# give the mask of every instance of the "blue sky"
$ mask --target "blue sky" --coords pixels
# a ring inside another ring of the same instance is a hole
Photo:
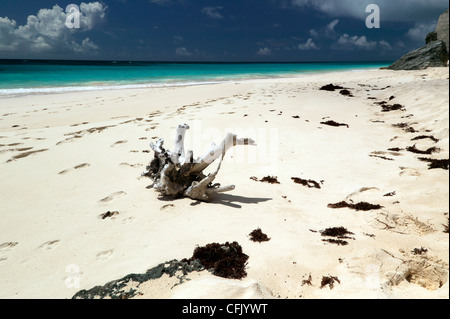
[[[448,6],[448,1],[439,0],[221,0],[121,0],[76,2],[72,0],[0,0],[0,58],[39,59],[71,59],[169,61],[315,61],[394,60],[403,54],[424,44],[425,35],[434,29],[439,16]],[[75,4],[81,9],[80,28],[68,29],[65,23],[67,18],[66,7],[70,4]],[[376,4],[380,9],[380,28],[366,28],[367,4]]]

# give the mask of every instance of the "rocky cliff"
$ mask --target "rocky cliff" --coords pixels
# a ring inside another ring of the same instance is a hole
[[[443,67],[447,66],[449,55],[449,10],[447,9],[440,17],[435,31],[428,34],[425,40],[426,45],[403,56],[397,61],[387,68],[389,69],[396,70],[416,70],[425,69],[429,67]]]
[[[447,9],[439,18],[435,32],[437,35],[437,39],[440,40],[444,41],[446,45],[447,51],[450,51],[449,40],[449,10]]]

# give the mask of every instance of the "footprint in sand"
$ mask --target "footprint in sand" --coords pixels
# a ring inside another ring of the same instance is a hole
[[[159,209],[162,211],[169,211],[175,208],[175,205],[171,204],[168,204],[163,206]]]
[[[10,251],[15,248],[18,244],[18,242],[6,242],[0,245],[0,255],[1,255],[9,251]]]
[[[127,224],[135,221],[136,218],[134,216],[130,216],[132,217],[129,217],[123,220],[122,223],[123,224]]]
[[[123,191],[121,191],[113,193],[106,197],[100,200],[100,202],[109,202],[113,201],[113,200],[124,196],[128,194],[127,193]]]
[[[113,254],[113,249],[109,250],[108,250],[98,253],[96,256],[97,261],[102,262],[104,262],[112,258]]]
[[[118,145],[127,143],[129,141],[125,140],[120,140],[122,141],[118,141],[111,145],[111,147],[114,147]]]
[[[380,189],[379,189],[375,187],[363,187],[358,190],[348,195],[345,200],[348,201],[348,200],[357,201],[362,200],[361,197],[367,197],[363,199],[365,199],[368,197],[378,197],[380,194]]]
[[[419,171],[417,169],[404,167],[400,167],[401,171],[399,174],[399,175],[403,177],[403,176],[410,177],[417,177],[421,175]]]
[[[138,164],[140,163],[134,164],[126,163],[122,163],[118,165],[123,166],[127,166],[132,168],[136,168],[141,167],[144,165],[142,164]]]
[[[61,242],[58,240],[52,240],[54,241],[49,241],[40,245],[39,248],[43,250],[48,251],[53,250]]]
[[[78,165],[70,169],[64,170],[58,173],[59,175],[63,175],[68,173],[73,170],[76,170],[88,167],[91,165],[88,163],[84,163],[79,165]]]

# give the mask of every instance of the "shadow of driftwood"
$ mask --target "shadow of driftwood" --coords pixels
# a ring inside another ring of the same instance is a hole
[[[235,195],[228,194],[224,193],[218,193],[220,194],[215,194],[211,196],[210,200],[206,202],[199,201],[195,201],[190,204],[192,206],[196,206],[202,203],[207,204],[219,204],[227,206],[234,208],[241,208],[243,207],[237,203],[244,204],[257,204],[268,201],[272,200],[272,198],[260,198],[246,197]],[[178,198],[174,198],[170,196],[165,196],[159,195],[158,200],[166,202],[171,202],[184,198],[182,197]],[[153,185],[149,185],[145,188],[149,189],[153,188]]]
[[[219,204],[227,206],[234,208],[241,208],[243,207],[237,203],[244,204],[257,204],[271,200],[273,199],[271,198],[261,198],[245,197],[241,196],[222,193],[214,195],[208,203],[213,204]],[[200,202],[195,202],[192,204],[196,205]]]

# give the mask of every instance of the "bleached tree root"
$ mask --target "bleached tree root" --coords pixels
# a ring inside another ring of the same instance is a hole
[[[247,138],[238,139],[236,135],[231,133],[227,133],[223,141],[218,145],[212,144],[209,150],[200,158],[194,160],[192,150],[186,152],[184,148],[184,139],[186,132],[190,127],[186,124],[182,124],[177,128],[175,145],[173,153],[163,147],[164,140],[160,139],[155,143],[149,144],[154,153],[154,158],[146,168],[146,171],[142,175],[150,178],[154,181],[153,188],[159,192],[164,196],[170,196],[174,198],[184,197],[183,196],[202,201],[208,201],[213,194],[231,191],[235,189],[235,185],[223,186],[213,182],[219,172],[224,157],[227,151],[231,148],[238,145],[244,145],[257,146],[254,140]],[[202,174],[204,170],[217,159],[219,159],[219,163],[217,168],[214,172],[207,175]]]

